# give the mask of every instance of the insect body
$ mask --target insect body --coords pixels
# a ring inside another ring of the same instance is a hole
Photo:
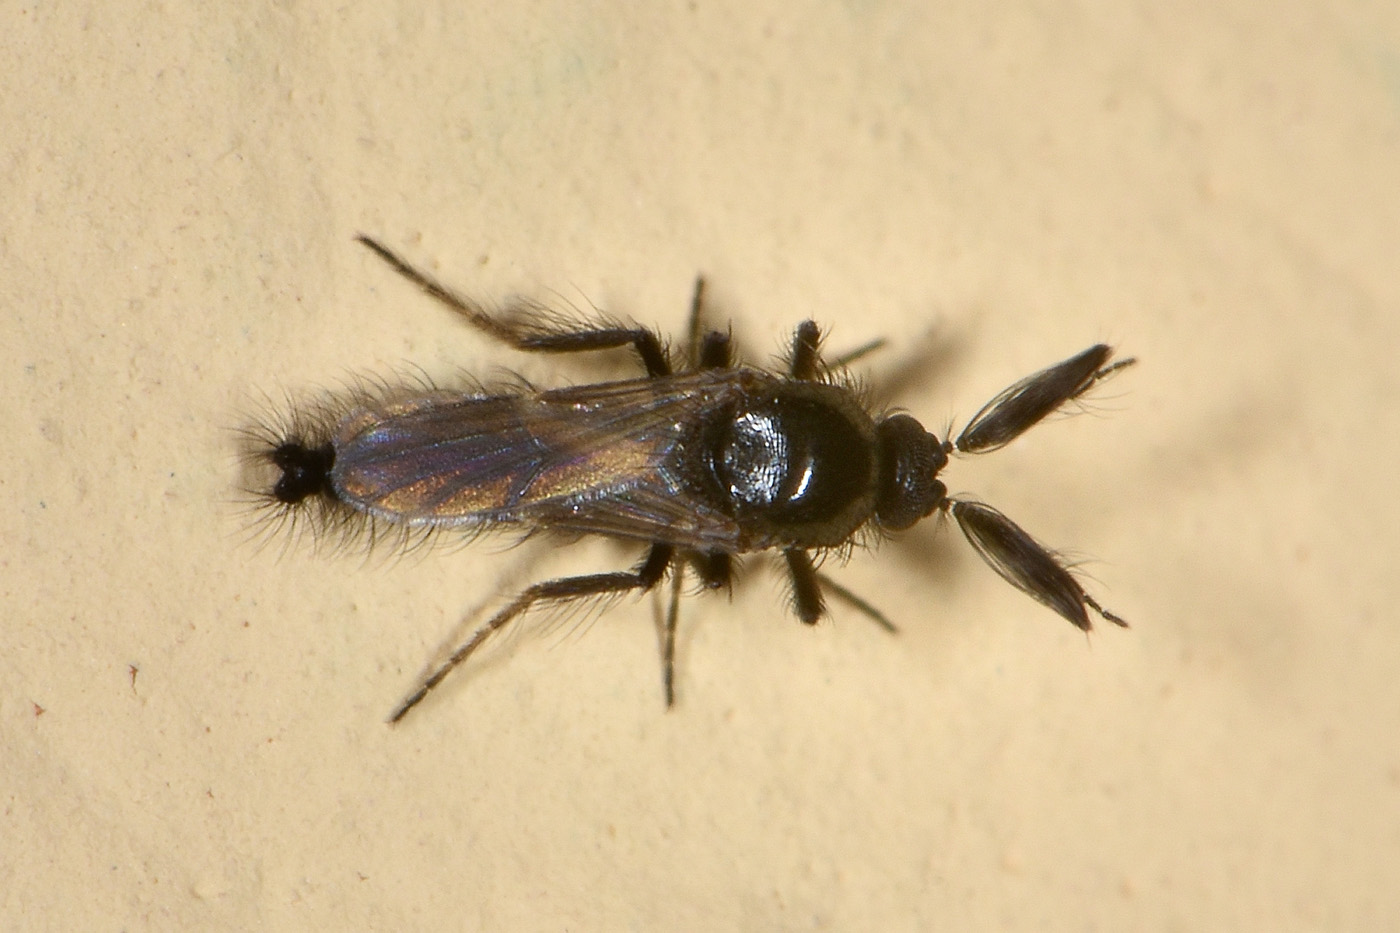
[[[635,570],[561,578],[531,585],[485,622],[394,711],[396,723],[489,637],[533,606],[654,588],[669,571],[673,585],[662,645],[665,700],[672,704],[675,625],[683,572],[691,566],[708,589],[728,586],[734,557],[754,551],[781,550],[791,579],[794,612],[810,625],[824,614],[824,594],[833,595],[892,629],[881,613],[818,571],[811,554],[842,547],[859,535],[903,530],[937,511],[952,515],[981,557],[1006,580],[1087,632],[1090,610],[1112,623],[1126,624],[1091,598],[1060,561],[1000,512],[980,502],[949,497],[939,474],[953,453],[976,454],[998,449],[1132,360],[1111,361],[1112,349],[1100,344],[1011,386],[982,408],[956,439],[940,440],[907,414],[874,417],[819,358],[819,330],[810,320],[797,328],[786,374],[733,366],[728,334],[701,331],[702,282],[696,287],[685,370],[675,372],[658,336],[645,328],[617,326],[567,330],[525,305],[495,316],[411,266],[373,239],[358,238],[399,273],[491,335],[525,351],[572,352],[632,345],[647,369],[642,378],[559,389],[466,393],[438,390],[353,400],[324,424],[280,438],[259,453],[279,473],[268,495],[277,509],[290,510],[312,501],[343,516],[361,514],[396,525],[473,530],[494,527],[596,534],[646,543],[650,549]]]

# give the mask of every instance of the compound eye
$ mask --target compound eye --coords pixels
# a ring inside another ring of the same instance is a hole
[[[906,529],[935,510],[946,497],[946,486],[935,477],[947,463],[947,452],[942,442],[925,430],[917,420],[907,415],[896,415],[882,421],[877,428],[879,459],[879,487],[876,505],[876,517],[881,526],[895,531]]]

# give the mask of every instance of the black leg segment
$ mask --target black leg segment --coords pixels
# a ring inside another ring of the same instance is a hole
[[[701,369],[728,369],[732,363],[731,344],[731,337],[728,333],[713,331],[706,334],[701,343],[697,365]]]
[[[678,559],[674,564],[670,596],[661,634],[661,655],[664,702],[668,709],[672,708],[675,700],[674,677],[675,639],[678,622],[680,601],[683,589],[685,563]]]
[[[418,689],[402,702],[389,719],[390,724],[397,723],[486,641],[489,637],[538,603],[547,602],[557,603],[651,588],[660,580],[673,557],[671,545],[654,544],[640,568],[632,572],[601,573],[546,581],[528,587],[475,631],[472,636],[422,682]]]
[[[808,553],[797,549],[783,551],[791,578],[794,609],[801,622],[810,625],[815,624],[824,613],[825,609],[818,575]]]
[[[521,349],[542,352],[579,352],[617,348],[632,344],[650,376],[656,377],[670,374],[671,367],[658,335],[646,328],[599,328],[601,329],[561,333],[547,333],[522,337],[516,345]]]
[[[791,377],[796,380],[807,381],[815,380],[818,373],[818,355],[820,340],[820,330],[815,322],[808,320],[800,324],[794,336],[789,367]]]
[[[365,235],[355,237],[403,277],[468,320],[473,326],[500,341],[521,350],[541,352],[579,352],[633,345],[650,376],[669,375],[671,368],[659,336],[647,328],[603,327],[572,332],[560,330],[540,317],[538,308],[525,301],[510,305],[497,314],[488,313],[480,304],[457,293],[428,274],[414,267],[385,246]]]
[[[733,571],[733,562],[732,555],[726,552],[712,552],[696,555],[694,560],[700,577],[705,588],[710,589],[728,588],[731,584]]]

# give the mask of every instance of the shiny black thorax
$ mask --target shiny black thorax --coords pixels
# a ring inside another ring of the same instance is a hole
[[[688,493],[735,521],[740,534],[738,551],[750,551],[776,547],[821,548],[839,546],[874,515],[880,471],[876,425],[849,388],[815,382],[798,382],[751,370],[736,370],[726,375],[740,387],[725,404],[707,411],[678,447],[674,470],[688,484]]]

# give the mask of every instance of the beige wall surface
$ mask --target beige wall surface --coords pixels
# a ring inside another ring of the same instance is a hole
[[[7,929],[545,930],[1374,929],[1400,924],[1400,376],[1400,6],[1390,3],[986,4],[697,2],[658,4],[8,4],[0,33],[0,378],[6,441],[0,448],[0,927]],[[491,346],[352,242],[371,233],[468,294],[601,308],[679,334],[697,271],[751,360],[767,363],[803,317],[824,323],[835,349],[888,338],[859,371],[939,432],[1016,378],[1102,339],[1140,358],[1072,418],[1055,419],[998,454],[955,461],[945,474],[1079,560],[1090,589],[1134,625],[1084,636],[996,578],[951,528],[930,523],[830,571],[901,625],[893,638],[847,609],[811,631],[792,620],[775,563],[750,559],[730,601],[711,595],[684,603],[675,710],[662,709],[652,598],[622,600],[583,625],[531,621],[460,671],[397,728],[384,718],[492,595],[544,576],[627,567],[637,548],[488,538],[401,556],[259,535],[239,497],[238,434],[262,409],[361,377],[441,379],[514,370],[543,385],[594,380],[611,364],[529,356]]]

